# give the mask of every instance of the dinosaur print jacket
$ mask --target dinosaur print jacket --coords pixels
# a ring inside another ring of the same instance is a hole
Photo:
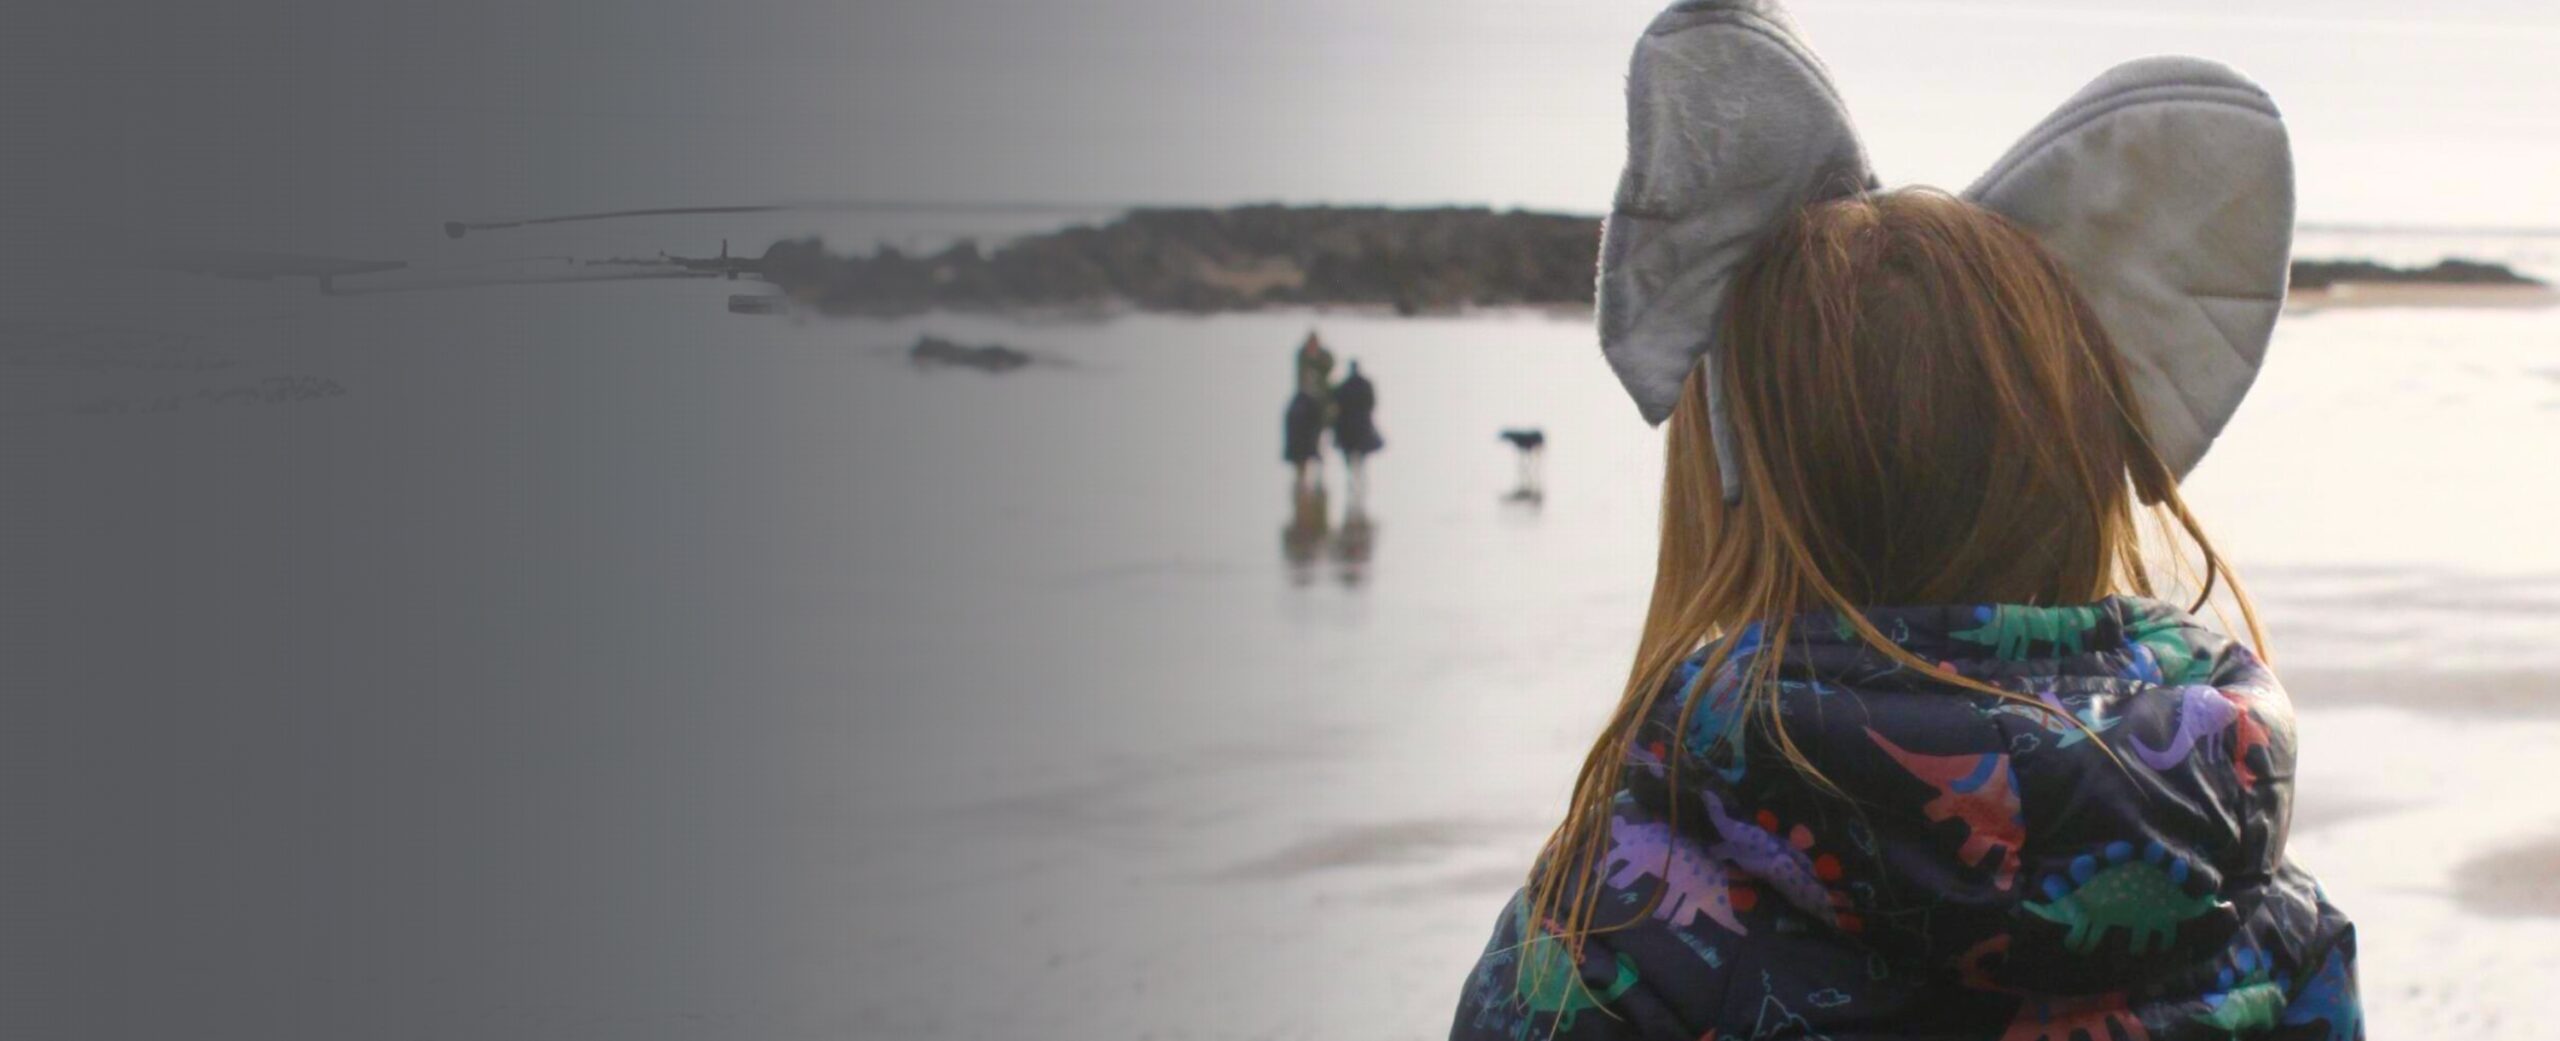
[[[1740,672],[1764,653],[1756,626],[1737,635],[1733,661],[1705,676],[1703,653],[1682,667],[1630,743],[1605,854],[1587,868],[1601,896],[1592,937],[1573,953],[1515,897],[1462,991],[1453,1039],[2000,1039],[2004,1041],[2177,1041],[2242,1037],[2350,1041],[2363,1037],[2352,926],[2284,852],[2296,755],[2288,697],[2254,654],[2175,607],[2122,597],[2079,608],[2000,606],[1869,610],[1868,620],[1912,654],[2035,700],[2033,705],[1964,690],[1898,666],[1830,614],[1796,619],[1775,672],[1779,717],[1797,749],[1846,796],[1823,792],[1781,755],[1763,715],[1740,719]]]

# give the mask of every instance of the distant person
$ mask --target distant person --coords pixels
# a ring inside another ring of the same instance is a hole
[[[1332,428],[1336,448],[1344,457],[1350,482],[1355,493],[1365,486],[1365,459],[1383,448],[1384,443],[1375,423],[1376,394],[1372,382],[1363,374],[1357,361],[1349,362],[1347,377],[1332,390],[1333,411]]]
[[[1332,374],[1336,360],[1335,356],[1323,343],[1317,332],[1310,330],[1294,356],[1296,392],[1310,397],[1329,410],[1331,406]]]
[[[1295,486],[1303,489],[1311,485],[1321,486],[1321,442],[1326,420],[1326,407],[1315,397],[1301,391],[1292,395],[1284,412],[1283,431],[1284,446],[1283,460],[1294,467]]]
[[[1625,680],[1571,777],[1567,805],[1460,988],[1451,1036],[1462,1041],[2037,1039],[2044,1041],[2361,1041],[2356,929],[2286,849],[2298,772],[2293,707],[2269,662],[2257,613],[2181,496],[2179,482],[2242,401],[2279,315],[2293,220],[2290,151],[2272,102],[2229,69],[2192,59],[2145,59],[2111,70],[2029,136],[1963,199],[1928,189],[1881,190],[1824,74],[1772,0],[1683,0],[1648,29],[1632,67],[1628,165],[1599,250],[1601,351],[1646,420],[1667,425],[1651,590]],[[2242,639],[2205,608],[2225,590]],[[1495,741],[1450,755],[1509,756]]]

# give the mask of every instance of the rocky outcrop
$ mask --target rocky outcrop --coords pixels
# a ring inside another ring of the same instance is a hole
[[[1585,216],[1476,208],[1401,209],[1261,206],[1220,209],[1140,209],[1106,223],[1025,237],[989,250],[969,241],[929,255],[882,248],[868,255],[834,255],[815,237],[777,242],[759,258],[719,258],[725,272],[757,274],[819,311],[854,314],[893,314],[935,309],[982,310],[1124,306],[1157,311],[1211,312],[1300,305],[1382,306],[1410,314],[1504,305],[1590,305],[1593,295],[1600,222]],[[2397,269],[2362,261],[2297,261],[2293,273],[2296,288],[2322,288],[2340,282],[2392,281],[2465,284],[2534,283],[2499,265],[2448,260],[2425,269]]]
[[[2377,284],[2541,286],[2541,281],[2521,274],[2503,265],[2456,259],[2445,259],[2425,268],[2400,268],[2363,260],[2298,260],[2293,263],[2291,285],[2296,290],[2326,289],[2342,283]]]
[[[1008,372],[1031,364],[1033,359],[1028,353],[999,344],[971,346],[928,334],[920,338],[908,351],[910,361],[920,367],[937,366],[971,368],[989,372]]]
[[[868,256],[830,255],[816,238],[778,242],[753,264],[754,271],[823,310],[865,314],[926,309],[1123,305],[1150,310],[1214,312],[1282,305],[1379,305],[1410,313],[1513,304],[1586,304],[1591,300],[1598,239],[1596,220],[1577,216],[1473,209],[1302,208],[1257,206],[1228,209],[1155,209],[1134,211],[1112,222],[1028,237],[987,252],[971,241],[928,256],[883,249]]]

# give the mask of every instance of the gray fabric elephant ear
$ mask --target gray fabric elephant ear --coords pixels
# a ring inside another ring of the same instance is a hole
[[[2181,479],[2196,465],[2255,380],[2287,289],[2294,211],[2293,175],[2287,132],[2272,101],[2257,85],[2222,65],[2194,58],[2164,57],[2129,62],[2103,74],[2037,126],[1963,195],[2027,228],[2066,266],[2123,358],[2152,445]]]
[[[1647,421],[1657,425],[1670,416],[1689,371],[1710,351],[1718,314],[1735,271],[1767,233],[1791,212],[1811,202],[1865,190],[1875,184],[1865,153],[1825,69],[1774,0],[1686,0],[1657,15],[1635,48],[1628,83],[1628,157],[1602,237],[1596,309],[1603,352]],[[1719,383],[1710,401],[1711,419],[1730,494],[1739,487]]]

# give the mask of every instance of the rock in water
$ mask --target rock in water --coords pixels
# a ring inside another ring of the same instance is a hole
[[[948,366],[972,368],[989,372],[1006,372],[1029,365],[1033,359],[1027,353],[998,344],[973,346],[926,334],[918,339],[909,352],[910,361],[920,366]]]

